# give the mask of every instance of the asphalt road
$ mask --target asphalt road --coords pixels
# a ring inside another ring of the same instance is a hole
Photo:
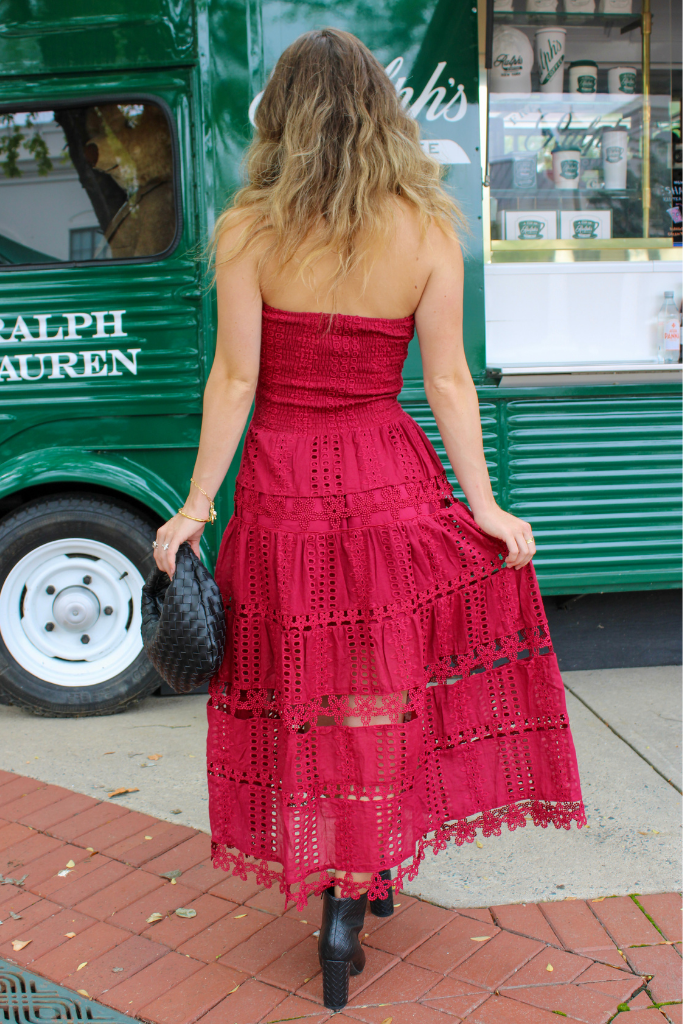
[[[661,666],[564,673],[569,710],[578,755],[589,828],[569,831],[528,827],[461,847],[450,847],[436,857],[428,856],[409,892],[448,907],[473,906],[641,892],[645,893],[680,890],[680,782],[681,704],[680,667]],[[205,695],[178,697],[152,697],[121,716],[84,719],[46,719],[12,707],[0,706],[0,767],[103,798],[119,786],[139,790],[117,799],[132,809],[209,831],[205,774]]]

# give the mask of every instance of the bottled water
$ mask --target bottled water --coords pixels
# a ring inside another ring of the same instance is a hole
[[[678,308],[674,301],[673,291],[665,291],[664,296],[664,301],[657,318],[658,325],[657,340],[657,363],[678,363],[680,356],[680,316]]]

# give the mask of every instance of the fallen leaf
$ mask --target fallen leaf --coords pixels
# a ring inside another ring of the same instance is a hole
[[[73,860],[69,860],[65,866],[66,866],[66,868],[72,869],[76,866],[74,861]]]
[[[158,921],[163,919],[163,915],[158,912],[154,912],[146,919],[146,923],[154,923]]]
[[[10,911],[10,917],[15,920],[22,920],[22,919],[21,915],[11,910]]]
[[[660,831],[655,829],[653,829],[651,830],[652,834],[660,834]]]
[[[246,917],[247,915],[245,912],[244,914],[236,915],[234,919],[240,919]]]
[[[552,965],[553,964],[548,963],[547,968],[546,966],[546,971],[551,972],[555,971]]]
[[[565,901],[577,900],[577,897],[571,896],[566,896],[565,899]]]
[[[136,787],[120,787],[107,794],[109,798],[129,793],[138,792],[140,788]]]
[[[320,929],[316,931],[315,930],[312,937],[319,937],[320,933]]]
[[[229,990],[230,991],[226,994],[231,994],[237,991],[240,986],[238,985],[236,985],[233,989]]]
[[[175,815],[182,813],[182,809],[173,809],[169,812]]]
[[[480,942],[486,941],[491,937],[489,936],[478,936],[476,937],[470,937],[472,942],[473,941]]]
[[[57,877],[64,877],[69,876],[67,875],[71,873],[70,869],[63,869],[57,873]]]
[[[480,840],[476,840],[476,846],[481,849],[482,847],[483,849],[483,844]]]
[[[392,1024],[393,1018],[394,1017],[388,1017],[381,1023],[384,1024]]]
[[[87,964],[88,963],[87,961],[80,963],[76,970],[79,971],[84,968]]]
[[[195,755],[189,754],[188,757],[193,758],[195,757]]]
[[[394,906],[396,908],[400,907],[401,905],[401,903],[395,903]]]
[[[164,756],[161,754],[154,754],[150,755],[147,755],[147,759],[150,760],[155,761],[160,759]]]
[[[14,939],[12,942],[13,951],[17,952],[21,950],[27,946],[32,940],[25,940]]]
[[[118,973],[123,971],[124,969],[121,967],[116,967],[112,968],[112,970],[113,973]]]
[[[149,841],[153,839],[153,837],[151,836],[147,836],[147,835],[143,838],[147,841]]]
[[[301,919],[301,923],[308,924],[307,920],[303,919]]]
[[[308,978],[305,978],[303,982],[305,984],[312,979]]]
[[[82,989],[78,989],[80,990],[76,990],[78,994],[85,997],[86,998],[90,998],[89,994],[86,990]]]
[[[594,903],[603,901],[607,898],[604,896],[602,897],[596,898],[592,900],[590,901]]]
[[[70,933],[65,933],[65,937],[72,938],[73,938],[77,935],[76,934],[75,932],[68,932]]]
[[[115,751],[106,751],[108,752],[104,752],[102,756],[110,755],[115,753]]]
[[[194,918],[197,912],[193,909],[183,908],[176,908],[175,912],[176,916],[183,918]]]
[[[94,848],[89,847],[85,850],[88,852],[93,853],[97,852],[94,849]]]
[[[176,878],[172,878],[170,881],[170,882],[172,885],[177,884],[177,880]]]
[[[182,869],[173,869],[166,872],[160,874],[160,877],[165,878],[171,880],[178,878],[182,875]]]

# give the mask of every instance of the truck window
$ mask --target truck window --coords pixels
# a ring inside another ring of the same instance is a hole
[[[117,260],[159,256],[171,248],[175,237],[177,220],[171,128],[160,105],[147,101],[98,104],[38,111],[6,111],[0,113],[0,266]]]

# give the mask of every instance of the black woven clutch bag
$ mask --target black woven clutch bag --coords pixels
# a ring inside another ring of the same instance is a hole
[[[186,693],[210,680],[219,669],[224,656],[226,635],[225,613],[222,598],[215,580],[199,560],[188,543],[182,543],[177,553],[175,573],[173,579],[157,568],[152,571],[143,586],[141,607],[142,617],[141,632],[146,653],[159,674],[172,689],[179,693]]]

